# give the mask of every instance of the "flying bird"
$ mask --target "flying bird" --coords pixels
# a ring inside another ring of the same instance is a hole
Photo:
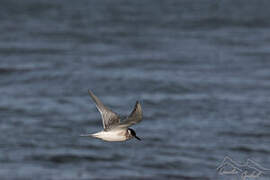
[[[141,140],[138,136],[137,138],[135,131],[129,127],[142,121],[142,109],[140,103],[137,101],[133,110],[130,115],[123,119],[121,119],[119,115],[104,105],[97,96],[95,96],[91,90],[87,90],[90,96],[95,103],[97,108],[101,115],[102,119],[103,126],[103,130],[99,132],[92,134],[88,134],[82,135],[80,136],[92,137],[101,139],[105,141],[125,141],[131,139],[135,137],[136,139]]]

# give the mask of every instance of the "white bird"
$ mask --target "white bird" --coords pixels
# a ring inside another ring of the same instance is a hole
[[[89,94],[95,103],[97,108],[100,113],[102,118],[103,126],[104,130],[101,131],[93,134],[80,135],[82,136],[93,137],[101,139],[105,141],[125,141],[130,139],[134,137],[139,140],[141,140],[138,136],[137,138],[135,131],[129,127],[135,124],[140,122],[142,119],[142,109],[140,103],[137,101],[133,110],[130,115],[125,118],[123,122],[121,122],[119,115],[118,115],[107,107],[100,101],[98,97],[94,95],[92,91],[88,90]]]

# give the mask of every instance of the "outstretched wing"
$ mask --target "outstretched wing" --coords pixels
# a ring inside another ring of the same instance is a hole
[[[95,103],[97,108],[99,111],[102,117],[103,127],[105,131],[110,128],[110,127],[115,125],[119,123],[120,123],[120,119],[118,115],[114,112],[112,111],[101,102],[98,97],[94,95],[92,91],[88,90],[88,92],[91,97]]]
[[[117,127],[122,128],[126,128],[135,124],[139,123],[142,119],[142,109],[140,103],[137,101],[134,108],[132,112],[127,118],[126,120],[122,122],[118,125],[117,126]]]

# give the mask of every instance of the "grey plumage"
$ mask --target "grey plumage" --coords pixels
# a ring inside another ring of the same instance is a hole
[[[132,112],[131,113],[125,120],[117,125],[117,127],[122,128],[126,128],[135,124],[139,123],[142,119],[142,109],[140,103],[137,101]]]
[[[109,129],[112,126],[116,124],[120,123],[120,117],[114,112],[107,107],[100,101],[98,97],[94,95],[92,91],[88,90],[88,92],[90,96],[93,100],[95,102],[96,106],[100,113],[102,118],[103,126],[103,127],[105,131]]]
[[[90,90],[88,90],[90,96],[93,100],[95,102],[96,106],[100,113],[102,117],[103,127],[105,131],[112,128],[126,128],[140,122],[142,119],[142,109],[140,103],[137,101],[131,113],[127,118],[123,119],[123,122],[120,122],[120,116],[116,113],[111,110],[102,103],[97,96],[95,96],[93,92]]]
[[[140,103],[137,101],[133,110],[130,115],[123,119],[123,122],[121,122],[120,117],[117,113],[114,112],[103,104],[99,99],[92,91],[88,90],[90,96],[93,100],[95,102],[96,106],[100,113],[102,118],[103,126],[104,130],[93,134],[80,135],[82,136],[89,137],[93,137],[101,139],[105,141],[125,141],[130,139],[134,137],[139,140],[141,140],[138,136],[137,138],[135,131],[128,127],[140,122],[142,119],[142,109]]]

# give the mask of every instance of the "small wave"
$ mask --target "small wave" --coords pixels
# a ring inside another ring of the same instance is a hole
[[[189,23],[184,24],[184,28],[190,29],[194,29],[193,30],[197,28],[204,29],[211,29],[226,28],[233,27],[252,28],[266,28],[270,26],[269,22],[266,20],[258,18],[250,19],[243,20],[243,19],[232,18],[214,17],[207,17],[209,18],[205,18],[189,20]]]
[[[177,175],[168,174],[164,174],[163,177],[166,179],[178,179],[193,180],[211,180],[207,177],[201,176],[200,177],[196,176],[191,176]]]
[[[84,161],[92,161],[90,162],[104,161],[108,162],[111,161],[120,160],[124,157],[117,155],[119,156],[115,155],[112,157],[101,157],[95,156],[81,155],[63,154],[61,155],[53,155],[49,156],[39,155],[31,156],[30,158],[31,160],[40,161],[47,161],[59,164],[66,163],[72,163]]]
[[[269,151],[265,149],[257,148],[253,148],[245,146],[236,146],[238,147],[234,147],[230,148],[230,150],[235,151],[244,152],[248,153],[255,152],[267,154],[269,154]]]
[[[16,68],[4,67],[0,67],[0,74],[4,74],[2,75],[6,74],[21,73],[30,71],[30,69],[20,68]]]
[[[44,55],[58,54],[62,54],[66,51],[62,49],[44,48],[0,48],[0,54],[5,55],[27,55],[33,54]]]
[[[240,137],[250,137],[257,138],[270,137],[270,133],[248,133],[232,132],[222,132],[218,134],[227,136]]]

